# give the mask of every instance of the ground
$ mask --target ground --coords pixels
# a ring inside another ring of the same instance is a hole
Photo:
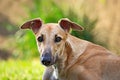
[[[10,60],[6,61],[0,61],[0,80],[42,80],[43,70],[44,72],[44,67],[40,64],[39,60],[29,60],[25,61],[24,59],[24,61],[18,60]]]

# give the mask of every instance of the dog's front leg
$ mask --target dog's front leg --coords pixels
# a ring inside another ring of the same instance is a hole
[[[51,67],[46,67],[43,77],[43,79],[41,80],[59,80],[54,78],[56,77],[54,77],[53,74],[54,69],[50,66]]]
[[[41,80],[51,80],[52,74],[54,69],[50,66],[51,67],[46,67],[46,68],[43,75],[43,79]]]

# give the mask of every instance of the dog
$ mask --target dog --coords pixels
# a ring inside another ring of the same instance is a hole
[[[72,29],[80,31],[84,30],[83,29],[80,25],[74,22],[73,22],[66,18],[61,18],[58,23],[50,23],[44,24],[41,19],[35,19],[25,22],[21,27],[21,29],[31,29],[35,35],[38,48],[41,57],[40,60],[42,64],[46,66],[46,69],[43,76],[42,80],[120,80],[120,57],[114,54],[108,50],[103,47],[90,42],[85,40],[79,39],[69,34],[70,30]]]

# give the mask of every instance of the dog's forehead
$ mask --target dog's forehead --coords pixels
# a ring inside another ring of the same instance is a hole
[[[56,23],[46,23],[48,24],[43,24],[39,32],[43,34],[48,33],[55,33],[64,32],[64,30]]]
[[[60,26],[56,23],[46,23],[48,24],[43,24],[42,29],[41,27],[41,31],[43,29],[53,30],[58,28]]]

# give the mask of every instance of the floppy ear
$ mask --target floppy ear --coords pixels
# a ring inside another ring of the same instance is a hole
[[[42,21],[39,19],[34,19],[29,21],[28,21],[24,23],[21,27],[21,29],[32,29],[32,31],[36,34],[42,25]]]
[[[63,29],[68,32],[70,31],[70,28],[72,28],[72,29],[80,31],[83,30],[83,27],[82,27],[76,23],[69,20],[70,19],[64,18],[62,19],[60,19],[59,22],[58,22],[62,29]]]

